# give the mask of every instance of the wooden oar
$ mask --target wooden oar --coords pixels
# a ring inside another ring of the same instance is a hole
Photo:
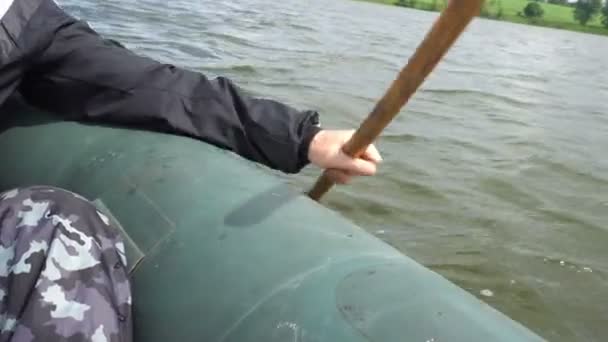
[[[371,143],[373,143],[383,130],[399,112],[435,67],[471,21],[480,11],[483,0],[449,0],[449,3],[408,62],[382,98],[351,138],[343,147],[343,152],[352,157],[359,157]],[[313,199],[318,201],[334,184],[324,171],[308,194]]]

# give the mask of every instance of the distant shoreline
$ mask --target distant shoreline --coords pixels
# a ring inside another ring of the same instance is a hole
[[[573,20],[571,12],[574,10],[570,7],[541,3],[545,10],[545,16],[541,19],[529,19],[521,16],[517,10],[517,5],[520,5],[522,13],[527,1],[523,0],[502,0],[505,4],[504,9],[502,3],[498,2],[498,11],[496,5],[490,7],[487,14],[480,16],[487,19],[514,23],[534,26],[551,28],[598,35],[608,36],[608,29],[600,25],[599,16],[585,26],[581,25]],[[396,4],[396,0],[356,0],[398,7],[403,7],[418,10],[431,11],[438,12],[442,10],[442,0],[417,0],[414,6],[401,6]],[[565,19],[570,11],[570,20]],[[500,16],[496,14],[500,10]]]

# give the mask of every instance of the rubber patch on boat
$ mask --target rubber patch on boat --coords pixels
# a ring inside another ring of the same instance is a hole
[[[398,264],[382,264],[358,270],[346,276],[338,285],[336,296],[338,309],[344,318],[349,323],[370,341],[379,342],[426,341],[450,341],[450,336],[445,336],[442,332],[447,324],[446,318],[450,317],[436,299],[437,297],[428,295],[428,284],[418,281],[416,272]]]
[[[369,341],[380,342],[398,342],[409,341],[432,342],[448,341],[452,342],[493,341],[545,341],[532,332],[450,282],[438,274],[411,261],[400,263],[388,263],[365,267],[349,274],[340,281],[336,290],[337,308],[345,320]]]
[[[125,252],[127,261],[128,273],[131,275],[139,263],[144,259],[145,255],[129,235],[124,228],[116,218],[100,199],[97,199],[92,202],[100,212],[102,212],[112,223],[112,224],[118,228],[123,238],[125,245]]]

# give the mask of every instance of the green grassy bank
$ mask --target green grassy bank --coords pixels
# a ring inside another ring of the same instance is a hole
[[[525,24],[548,27],[595,34],[608,35],[608,29],[601,25],[601,15],[598,15],[584,26],[579,23],[574,19],[573,15],[574,7],[545,3],[540,3],[544,13],[543,18],[532,19],[528,19],[521,14],[529,1],[525,0],[487,0],[482,15],[484,17],[492,19]],[[446,0],[419,0],[409,1],[405,0],[406,6],[422,10],[439,11],[443,9]],[[396,5],[398,0],[362,0],[372,2],[381,3],[389,5]]]

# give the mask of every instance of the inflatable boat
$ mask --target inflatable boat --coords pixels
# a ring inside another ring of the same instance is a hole
[[[78,193],[90,199],[119,225],[125,238],[134,295],[135,341],[266,342],[317,341],[346,342],[441,342],[492,342],[543,341],[538,335],[401,253],[341,216],[291,189],[266,169],[228,152],[192,139],[152,132],[63,121],[14,101],[1,109],[2,124],[0,132],[1,162],[0,189],[41,184],[61,187]]]

